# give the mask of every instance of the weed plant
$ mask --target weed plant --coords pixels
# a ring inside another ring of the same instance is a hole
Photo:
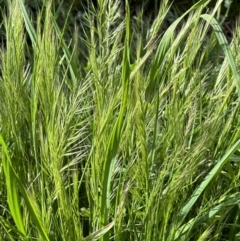
[[[167,0],[163,1],[157,17],[153,23],[144,17],[141,9],[132,17],[127,3],[124,9],[121,1],[98,1],[98,7],[90,5],[70,36],[67,21],[64,27],[59,28],[49,0],[44,4],[36,23],[32,24],[31,19],[22,0],[8,0],[8,8],[3,22],[6,32],[6,47],[1,47],[0,113],[0,240],[35,240],[54,241],[97,240],[132,241],[240,240],[239,173],[240,150],[239,106],[240,88],[239,66],[240,28],[237,22],[232,41],[228,42],[214,17],[223,1],[218,1],[211,14],[202,11],[209,1],[201,0],[179,18],[165,31],[163,26],[170,4]]]

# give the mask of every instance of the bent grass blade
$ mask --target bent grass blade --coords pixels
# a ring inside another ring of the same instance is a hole
[[[235,79],[238,96],[240,97],[240,76],[237,70],[236,64],[235,62],[231,51],[227,40],[221,29],[220,25],[218,23],[215,18],[208,14],[205,14],[201,15],[201,19],[202,18],[208,22],[212,27],[215,33],[220,45],[221,46],[226,57],[228,61],[234,75]]]

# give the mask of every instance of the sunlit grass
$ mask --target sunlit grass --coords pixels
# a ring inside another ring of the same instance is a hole
[[[136,16],[131,16],[127,3],[124,10],[121,1],[99,1],[98,9],[90,4],[82,17],[81,27],[77,25],[71,37],[67,25],[61,30],[51,8],[51,0],[46,5],[36,21],[38,26],[33,25],[23,1],[9,1],[9,14],[3,19],[6,32],[6,48],[1,48],[0,107],[0,201],[0,240],[140,240],[239,240],[239,176],[240,144],[239,115],[239,57],[240,29],[237,23],[232,43],[228,42],[214,17],[223,1],[219,1],[211,13],[206,14],[203,7],[210,1],[201,0],[179,18],[163,33],[163,25],[170,3],[165,0],[155,21],[147,21],[140,9]]]

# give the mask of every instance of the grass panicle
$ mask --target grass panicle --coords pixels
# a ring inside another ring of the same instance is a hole
[[[0,240],[100,240],[105,241],[140,240],[161,240],[165,241],[182,240],[239,240],[239,162],[240,158],[239,141],[239,63],[240,29],[237,23],[231,40],[226,38],[217,19],[224,1],[219,0],[211,11],[205,12],[210,0],[201,0],[167,26],[166,19],[171,9],[171,2],[164,0],[159,11],[154,9],[155,20],[146,16],[142,7],[131,12],[128,2],[110,0],[91,2],[82,7],[86,10],[73,17],[74,4],[68,9],[62,9],[64,2],[54,11],[55,1],[43,1],[39,14],[32,16],[24,1],[9,0],[3,23],[6,33],[6,43],[0,50],[0,194]],[[66,20],[59,19],[63,12]]]

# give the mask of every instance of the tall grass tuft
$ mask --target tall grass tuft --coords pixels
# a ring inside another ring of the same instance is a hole
[[[81,16],[80,25],[72,22],[74,18],[69,11],[65,25],[59,28],[57,16],[53,10],[52,1],[45,1],[37,19],[33,21],[24,1],[9,0],[4,19],[6,34],[6,46],[1,48],[0,104],[0,240],[100,240],[105,241],[140,240],[239,240],[239,162],[240,158],[239,105],[239,69],[240,59],[238,51],[240,40],[238,22],[231,41],[226,39],[215,16],[224,1],[219,0],[212,12],[205,13],[205,8],[210,1],[202,0],[177,19],[166,30],[163,24],[171,5],[168,0],[164,0],[154,22],[145,17],[142,8],[132,15],[127,1],[98,0],[96,6],[89,2]]]

